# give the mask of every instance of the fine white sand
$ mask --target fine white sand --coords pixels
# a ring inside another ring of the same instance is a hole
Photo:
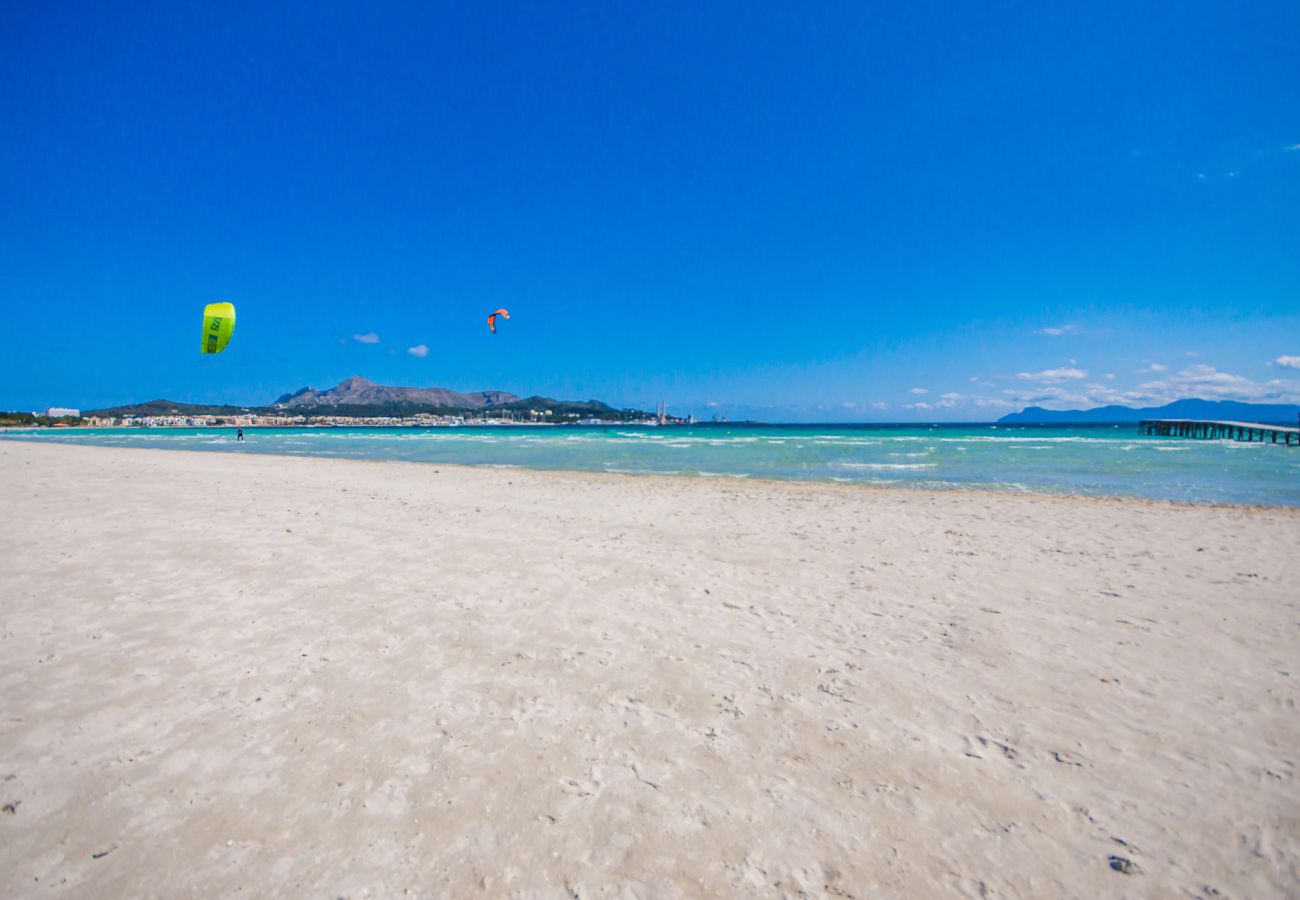
[[[0,442],[0,697],[0,896],[668,896],[1295,896],[1300,889],[1300,690],[1300,515],[1296,510],[1210,507],[1055,497],[588,475]]]

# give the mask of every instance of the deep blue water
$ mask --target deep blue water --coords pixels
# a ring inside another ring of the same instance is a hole
[[[10,440],[240,453],[259,453],[622,473],[846,482],[942,489],[959,488],[1136,497],[1201,502],[1300,505],[1300,447],[1140,436],[1135,426],[1009,426],[975,425],[910,426],[848,425],[802,426],[706,426],[685,427],[534,427],[246,429],[247,442],[235,443],[234,428],[87,429],[10,431],[0,436]]]

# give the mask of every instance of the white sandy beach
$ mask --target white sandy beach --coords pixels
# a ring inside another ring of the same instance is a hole
[[[0,897],[778,896],[1281,897],[1300,892],[1300,511],[1031,496],[453,468],[444,466],[0,443],[0,690]]]

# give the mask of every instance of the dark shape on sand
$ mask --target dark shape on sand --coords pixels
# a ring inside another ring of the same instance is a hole
[[[1135,874],[1140,871],[1137,864],[1126,858],[1112,854],[1108,859],[1110,868],[1115,871],[1126,875]]]

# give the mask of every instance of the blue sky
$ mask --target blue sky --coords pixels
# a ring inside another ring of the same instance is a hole
[[[0,408],[91,407],[152,398],[257,403],[306,384],[323,388],[355,373],[385,383],[500,389],[688,411],[791,420],[983,420],[1030,403],[1061,408],[1195,396],[1300,401],[1300,3],[1095,4],[575,4],[559,8],[425,3],[376,6],[321,4],[3,4],[0,13],[0,299],[9,339],[0,355]],[[220,299],[237,303],[238,332],[220,357],[197,354],[201,305]],[[494,337],[483,321],[499,305],[513,314]]]

